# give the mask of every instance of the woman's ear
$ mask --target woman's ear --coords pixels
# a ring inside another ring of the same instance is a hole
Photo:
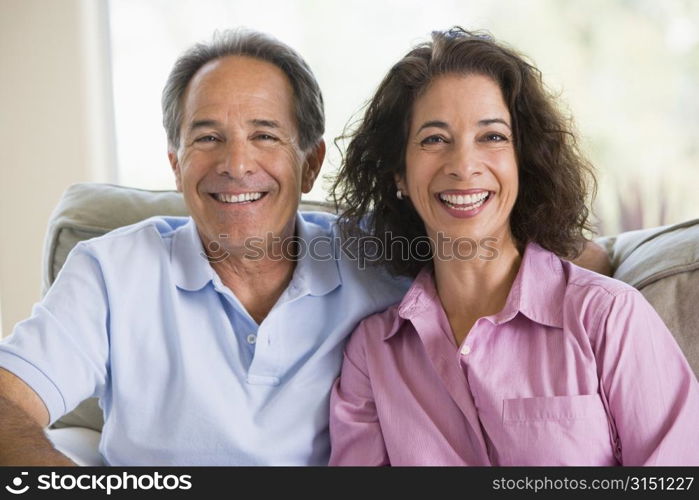
[[[399,174],[395,174],[394,179],[396,186],[396,195],[398,199],[402,199],[407,196],[407,187],[405,186],[405,182],[403,178]]]

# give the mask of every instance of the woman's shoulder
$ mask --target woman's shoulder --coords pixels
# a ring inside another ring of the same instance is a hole
[[[568,274],[566,300],[568,306],[578,311],[580,316],[590,321],[590,325],[600,325],[613,316],[622,315],[626,317],[643,317],[649,314],[655,316],[656,314],[652,307],[639,290],[624,282],[577,266],[565,261],[561,261]]]
[[[361,320],[352,334],[348,343],[348,350],[353,350],[359,348],[363,348],[369,345],[379,345],[399,331],[402,325],[405,320],[400,316],[400,310],[401,304],[397,303],[380,312],[375,313],[368,316]]]
[[[560,300],[566,306],[575,308],[580,307],[585,308],[592,305],[598,310],[603,303],[612,303],[616,297],[623,295],[629,295],[642,298],[641,294],[633,287],[621,281],[578,266],[535,244],[530,244],[525,252],[523,264],[526,268],[523,275],[523,293],[531,293],[536,296],[540,294],[539,290],[548,290],[548,304],[558,304]]]
[[[641,293],[630,285],[612,277],[603,275],[598,273],[578,266],[568,261],[561,260],[563,266],[567,273],[567,283],[569,287],[579,288],[588,290],[592,293],[596,293],[612,297],[625,293]]]

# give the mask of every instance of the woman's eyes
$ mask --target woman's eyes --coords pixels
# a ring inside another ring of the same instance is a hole
[[[507,137],[501,134],[497,133],[488,133],[482,138],[486,142],[505,142],[509,139]]]
[[[447,143],[448,141],[443,137],[439,135],[433,135],[425,138],[419,143],[422,145],[429,145],[443,143]]]
[[[494,143],[508,142],[509,140],[507,136],[502,133],[487,133],[480,137],[479,142]],[[443,143],[447,143],[451,142],[444,137],[440,135],[433,135],[425,138],[420,141],[420,144],[424,146],[430,145],[434,145]]]

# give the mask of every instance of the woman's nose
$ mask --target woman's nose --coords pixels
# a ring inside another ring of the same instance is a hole
[[[475,175],[480,175],[483,171],[483,164],[481,156],[475,146],[465,143],[456,144],[451,153],[448,157],[444,166],[444,170],[447,175],[460,179],[466,179]]]

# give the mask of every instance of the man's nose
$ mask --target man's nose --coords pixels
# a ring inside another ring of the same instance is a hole
[[[463,142],[455,144],[451,153],[447,158],[444,167],[444,171],[447,175],[460,180],[464,180],[470,177],[479,175],[483,173],[484,166],[483,159],[479,153],[477,147],[474,145]]]
[[[226,148],[224,149],[222,158],[218,161],[217,173],[228,176],[232,178],[242,178],[246,175],[254,172],[255,166],[254,158],[251,153],[249,145],[244,141],[229,141]]]

